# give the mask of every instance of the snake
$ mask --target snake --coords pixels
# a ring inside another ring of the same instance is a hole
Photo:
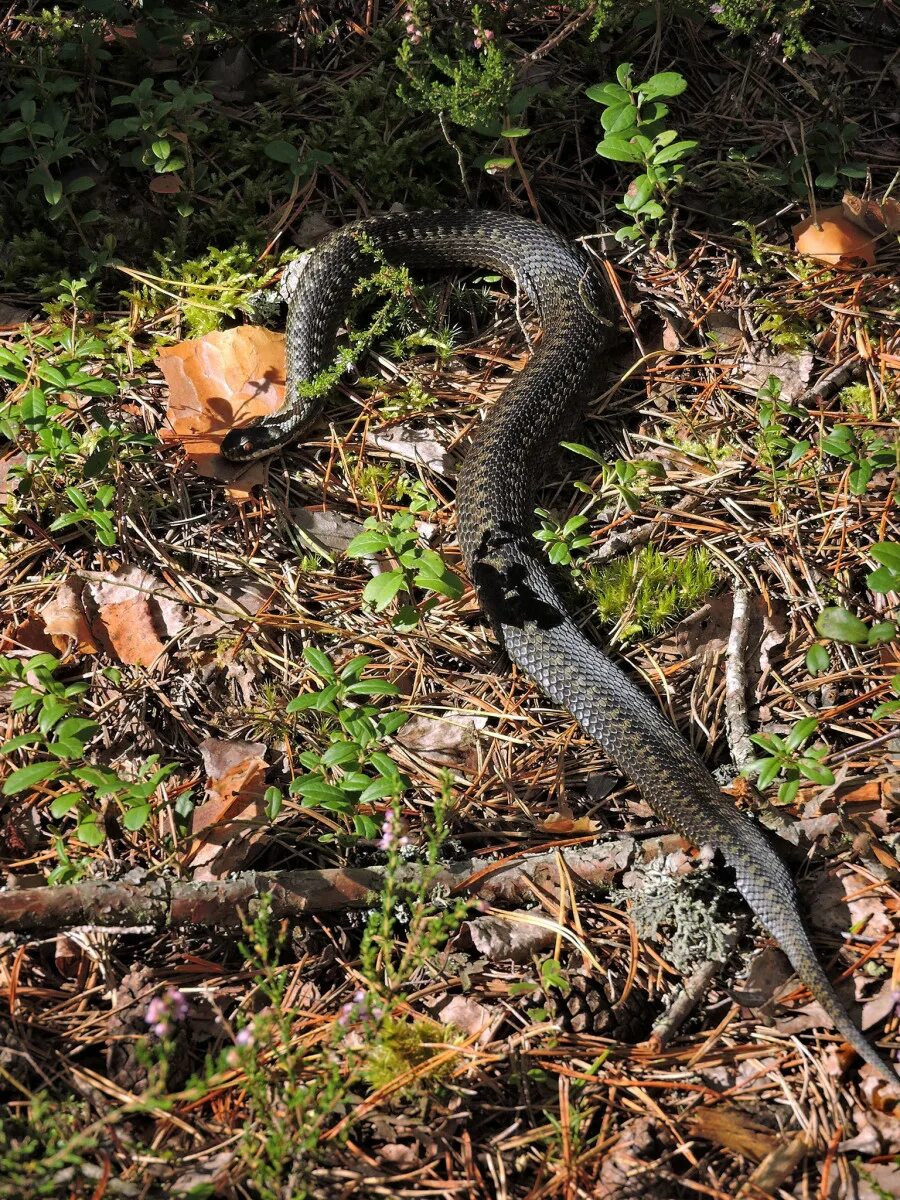
[[[230,429],[221,443],[221,455],[235,463],[248,462],[279,450],[296,439],[317,415],[323,398],[312,384],[335,365],[339,329],[359,284],[376,264],[445,271],[485,269],[509,279],[535,310],[542,334],[527,363],[490,407],[460,465],[456,497],[458,538],[466,569],[482,608],[509,656],[553,703],[566,709],[640,791],[657,815],[685,839],[724,860],[741,895],[846,1041],[890,1083],[897,1085],[897,1074],[853,1022],[816,955],[802,917],[792,876],[763,829],[724,795],[703,762],[643,690],[583,632],[569,612],[534,533],[536,493],[563,437],[576,426],[597,389],[597,380],[615,330],[611,314],[612,289],[601,278],[586,250],[543,225],[513,214],[485,210],[394,212],[361,220],[332,232],[310,252],[290,291],[285,341],[285,401],[279,410],[244,426]]]

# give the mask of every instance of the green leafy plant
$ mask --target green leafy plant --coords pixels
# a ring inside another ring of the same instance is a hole
[[[576,480],[573,485],[576,489],[588,495],[596,502],[605,502],[610,496],[617,497],[631,512],[637,512],[641,504],[641,498],[650,480],[666,477],[663,464],[651,459],[627,460],[618,459],[610,465],[594,450],[580,443],[564,441],[560,443],[563,448],[589,460],[600,468],[600,478],[591,485]]]
[[[394,627],[402,631],[412,629],[437,603],[440,596],[456,600],[463,594],[463,583],[448,567],[440,554],[422,545],[416,527],[416,501],[407,510],[396,512],[387,520],[371,517],[364,522],[365,530],[354,538],[346,549],[349,557],[361,557],[389,553],[396,562],[397,566],[373,576],[363,591],[363,599],[378,612],[383,611],[402,594],[410,599],[399,607],[392,620]],[[426,599],[414,602],[416,588],[426,593]]]
[[[659,100],[679,96],[687,87],[686,80],[677,72],[660,72],[643,82],[634,81],[632,63],[623,63],[616,69],[616,81],[592,86],[586,92],[587,97],[603,106],[601,122],[605,135],[596,147],[597,154],[612,161],[633,164],[641,168],[641,172],[631,180],[623,200],[616,207],[633,219],[633,223],[618,230],[616,235],[619,240],[635,240],[647,236],[663,217],[677,187],[683,183],[685,175],[685,159],[697,146],[696,140],[680,139],[676,130],[664,128],[669,108]]]
[[[822,638],[854,645],[873,645],[893,640],[897,633],[895,622],[890,620],[876,623],[870,627],[848,610],[840,606],[829,606],[822,610],[816,621],[816,629]]]
[[[757,734],[751,736],[751,741],[764,751],[764,755],[750,763],[745,769],[746,773],[757,773],[757,787],[762,790],[780,776],[784,777],[778,792],[778,803],[790,805],[796,797],[800,787],[801,777],[821,786],[834,784],[834,775],[822,761],[828,754],[828,747],[821,745],[804,748],[805,744],[818,728],[818,722],[814,717],[800,719],[785,739],[775,734]]]
[[[24,662],[0,656],[0,681],[14,686],[9,710],[37,718],[37,728],[8,739],[0,748],[2,756],[26,750],[37,759],[11,771],[2,782],[2,794],[12,796],[40,787],[55,790],[49,806],[50,815],[58,820],[68,815],[75,818],[77,838],[89,846],[101,845],[106,836],[99,822],[100,802],[110,801],[120,810],[123,827],[131,831],[143,828],[151,814],[151,800],[160,785],[175,769],[175,765],[158,767],[159,756],[151,756],[141,765],[136,780],[124,780],[111,770],[85,762],[86,747],[100,728],[95,721],[76,715],[78,701],[89,689],[84,681],[65,683],[55,678],[61,664],[52,654],[39,654]]]
[[[360,654],[338,669],[328,655],[314,647],[306,647],[303,657],[320,679],[320,685],[291,701],[287,706],[288,714],[318,713],[318,734],[326,748],[303,750],[297,758],[306,772],[294,778],[288,789],[291,795],[300,795],[303,807],[318,807],[349,818],[358,837],[375,838],[379,829],[371,815],[359,810],[385,798],[401,796],[410,783],[380,746],[406,722],[408,714],[398,710],[384,709],[375,701],[400,694],[396,685],[387,680],[364,676],[372,657]],[[278,811],[275,795],[266,793],[269,811]]]
[[[850,464],[848,487],[853,495],[860,496],[865,493],[873,476],[878,469],[897,469],[900,441],[890,442],[876,435],[872,431],[838,423],[821,442],[821,451]]]
[[[588,522],[588,517],[583,514],[576,514],[570,517],[562,524],[545,508],[538,508],[534,511],[542,520],[541,528],[534,532],[534,537],[545,545],[550,562],[559,565],[572,565],[579,556],[580,552],[591,546],[592,540],[590,533],[580,532]]]
[[[32,335],[27,342],[0,345],[0,377],[13,385],[6,399],[0,402],[0,434],[19,445],[25,451],[22,463],[12,465],[9,474],[16,484],[0,514],[0,526],[12,527],[18,513],[33,507],[35,518],[48,508],[57,513],[49,527],[53,533],[75,525],[91,532],[102,545],[111,546],[116,542],[113,506],[115,487],[102,480],[114,461],[135,456],[154,439],[133,432],[112,420],[105,402],[118,391],[115,383],[86,369],[103,351],[103,344],[90,334],[82,335],[74,327],[56,335]],[[81,394],[88,402],[80,412],[62,398]]]
[[[873,711],[872,717],[877,720],[894,714],[900,712],[900,698],[881,702]],[[896,674],[890,681],[890,688],[896,695],[900,696],[900,674]]]
[[[890,592],[900,592],[900,544],[893,542],[882,542],[869,547],[867,553],[881,565],[875,570],[869,573],[867,580],[867,585],[870,591],[885,595]]]

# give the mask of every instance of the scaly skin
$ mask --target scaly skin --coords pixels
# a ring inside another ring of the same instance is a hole
[[[431,268],[483,267],[513,279],[539,311],[544,335],[526,370],[517,375],[487,416],[461,470],[458,487],[458,531],[465,561],[482,603],[512,659],[555,702],[566,708],[640,790],[661,818],[697,845],[714,847],[734,872],[739,890],[757,917],[786,953],[798,975],[854,1049],[892,1084],[899,1082],[894,1071],[857,1029],[821,968],[800,917],[792,879],[761,828],[737,811],[690,748],[650,701],[573,623],[557,593],[533,535],[536,489],[558,443],[590,396],[609,335],[605,296],[586,256],[577,248],[527,220],[492,212],[426,212],[378,217],[341,229],[318,246],[304,266],[290,301],[286,340],[288,399],[282,411],[226,436],[222,454],[238,462],[268,454],[296,437],[314,415],[318,404],[290,395],[297,382],[312,380],[334,362],[337,329],[359,279],[373,270],[372,245],[390,263]]]

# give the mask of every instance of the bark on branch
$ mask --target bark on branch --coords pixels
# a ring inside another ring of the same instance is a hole
[[[56,887],[8,888],[0,892],[0,933],[55,932],[78,924],[101,928],[137,927],[151,931],[188,926],[237,929],[254,913],[264,895],[271,896],[273,914],[278,918],[369,908],[376,904],[384,882],[385,868],[378,867],[243,873],[232,880],[194,882],[171,879],[91,881]],[[627,835],[610,842],[552,850],[547,853],[502,860],[469,859],[443,865],[428,886],[448,893],[476,895],[490,903],[533,899],[535,884],[552,889],[558,882],[560,858],[573,882],[587,886],[608,885],[635,856],[646,861],[684,844],[676,835],[668,835],[638,843]],[[412,884],[421,878],[425,869],[418,863],[401,867],[401,880]]]

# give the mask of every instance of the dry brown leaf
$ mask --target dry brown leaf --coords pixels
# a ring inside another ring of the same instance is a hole
[[[368,441],[392,456],[423,466],[441,476],[453,475],[455,471],[454,461],[436,432],[425,425],[406,423],[390,427],[385,430],[370,434]]]
[[[40,609],[40,615],[46,630],[57,650],[62,654],[85,655],[97,654],[99,648],[92,633],[82,602],[83,582],[75,577],[63,580],[54,597]]]
[[[57,648],[49,636],[40,617],[28,612],[20,625],[9,624],[0,634],[0,653],[6,654],[10,652],[55,653]]]
[[[196,839],[191,856],[195,880],[211,880],[221,878],[242,866],[250,849],[263,836],[261,826],[266,820],[264,801],[266,764],[265,758],[266,746],[261,743],[207,739],[199,745],[206,773],[206,799],[193,813],[192,832]]]
[[[869,266],[875,265],[875,249],[872,235],[846,216],[842,206],[836,206],[821,210],[792,227],[796,250],[800,253],[840,269],[852,269],[861,261]]]
[[[733,1105],[723,1105],[695,1110],[688,1120],[688,1127],[692,1135],[755,1161],[760,1162],[769,1155],[780,1141],[780,1136],[753,1118],[743,1110]]]
[[[900,200],[890,196],[881,201],[860,198],[849,192],[845,192],[842,198],[841,209],[846,218],[868,233],[876,235],[886,232],[895,233],[900,232]]]
[[[560,817],[551,817],[538,823],[537,827],[541,832],[553,835],[572,835],[591,834],[596,832],[602,827],[599,823],[587,817],[574,818]]]
[[[181,181],[176,173],[167,173],[156,177],[149,183],[149,190],[156,194],[170,195],[180,193],[182,189]]]
[[[123,566],[107,579],[87,585],[97,613],[91,623],[91,633],[105,650],[121,662],[150,668],[157,665],[166,648],[161,636],[173,637],[188,623],[182,607],[161,593],[161,583],[155,576],[135,566]]]
[[[445,1025],[451,1024],[470,1037],[476,1038],[477,1044],[485,1044],[491,1039],[491,1027],[497,1015],[495,1011],[467,996],[455,995],[448,1002],[437,1014],[438,1020]]]
[[[265,480],[265,463],[255,462],[243,467],[227,462],[217,453],[224,434],[233,427],[276,410],[283,404],[285,377],[283,336],[262,328],[245,326],[226,331],[219,331],[163,349],[156,361],[168,383],[167,426],[161,434],[164,440],[181,443],[200,475],[225,482],[230,495],[235,501],[249,498],[252,487]]]
[[[552,929],[522,920],[506,920],[491,916],[483,916],[463,923],[461,930],[471,941],[476,950],[492,962],[509,961],[516,963],[529,962],[535,954],[542,952],[553,945],[556,935]]]
[[[807,389],[814,364],[813,354],[807,350],[799,354],[788,350],[774,350],[755,344],[750,346],[746,354],[737,359],[735,372],[731,381],[746,391],[754,394],[765,385],[770,376],[776,376],[781,383],[780,399],[790,403],[799,399]]]
[[[437,765],[452,767],[466,763],[477,739],[477,731],[486,726],[486,717],[471,713],[453,711],[438,717],[416,715],[402,727],[395,736],[397,742],[406,749]]]
[[[290,511],[291,520],[312,543],[329,551],[344,551],[353,539],[364,527],[362,522],[332,510],[297,508]]]
[[[10,478],[10,472],[13,467],[21,467],[26,461],[24,454],[16,451],[0,459],[0,504],[4,504],[9,497],[14,494],[19,481],[17,477]]]

